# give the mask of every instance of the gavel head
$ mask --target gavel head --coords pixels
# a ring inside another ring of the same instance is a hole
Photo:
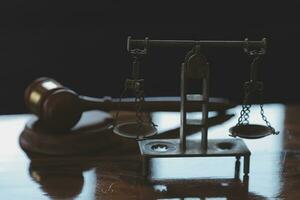
[[[25,92],[25,103],[29,110],[31,112],[37,115],[42,122],[48,127],[52,129],[59,130],[65,130],[69,129],[75,125],[79,120],[81,116],[82,112],[81,103],[79,98],[77,94],[73,91],[67,88],[66,88],[56,81],[52,79],[43,77],[36,80],[28,86]]]

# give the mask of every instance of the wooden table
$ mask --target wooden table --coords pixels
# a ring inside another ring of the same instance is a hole
[[[265,112],[273,126],[281,132],[278,136],[273,135],[259,140],[245,140],[251,152],[250,174],[247,189],[242,182],[242,172],[239,180],[234,179],[234,158],[161,158],[152,160],[151,168],[152,172],[151,181],[145,182],[141,175],[141,160],[138,152],[113,153],[114,151],[93,155],[67,157],[29,156],[19,147],[18,139],[24,125],[31,115],[10,115],[0,116],[0,199],[6,200],[15,199],[147,199],[182,199],[186,198],[205,199],[220,197],[220,199],[300,199],[300,106],[286,106],[279,104],[270,104],[265,106]],[[153,114],[154,121],[159,125],[159,133],[179,125],[179,113],[169,113],[162,112]],[[228,129],[237,122],[237,115],[225,123],[209,128],[209,138],[228,138]],[[255,122],[261,122],[258,107],[254,107],[250,119]],[[200,139],[199,133],[189,136],[189,139]],[[239,113],[241,107],[236,107],[228,112]],[[189,117],[200,116],[196,112]]]

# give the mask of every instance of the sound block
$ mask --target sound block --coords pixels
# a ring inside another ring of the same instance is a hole
[[[58,133],[50,130],[44,127],[42,123],[35,117],[28,121],[23,130],[20,136],[19,141],[22,148],[26,151],[37,153],[52,155],[71,155],[86,154],[103,150],[106,150],[110,148],[114,148],[120,141],[117,136],[113,133],[112,128],[112,124],[113,120],[112,116],[108,113],[101,111],[85,111],[80,120],[76,126],[70,130],[62,133]]]

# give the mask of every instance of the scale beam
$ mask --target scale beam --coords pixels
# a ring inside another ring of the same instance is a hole
[[[146,48],[147,49],[150,47],[166,47],[191,48],[197,45],[208,47],[229,47],[250,48],[264,48],[264,50],[267,46],[267,43],[266,38],[261,39],[263,40],[257,41],[250,41],[246,38],[245,40],[241,41],[234,41],[212,40],[151,40],[147,38],[143,39],[133,39],[129,36],[127,40],[127,50],[129,51],[133,49],[139,48],[140,49]]]

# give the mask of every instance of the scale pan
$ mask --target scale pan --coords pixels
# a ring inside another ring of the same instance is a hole
[[[238,125],[233,127],[229,129],[229,131],[231,134],[231,136],[236,137],[236,136],[241,138],[252,139],[256,139],[260,138],[273,134],[272,130],[268,127],[263,125],[251,124],[247,124],[243,125]]]
[[[145,123],[140,124],[136,122],[126,122],[128,123],[123,123],[119,124],[114,127],[113,132],[119,135],[127,138],[136,139],[142,139],[153,136],[153,135],[157,134],[157,130],[153,125]]]

